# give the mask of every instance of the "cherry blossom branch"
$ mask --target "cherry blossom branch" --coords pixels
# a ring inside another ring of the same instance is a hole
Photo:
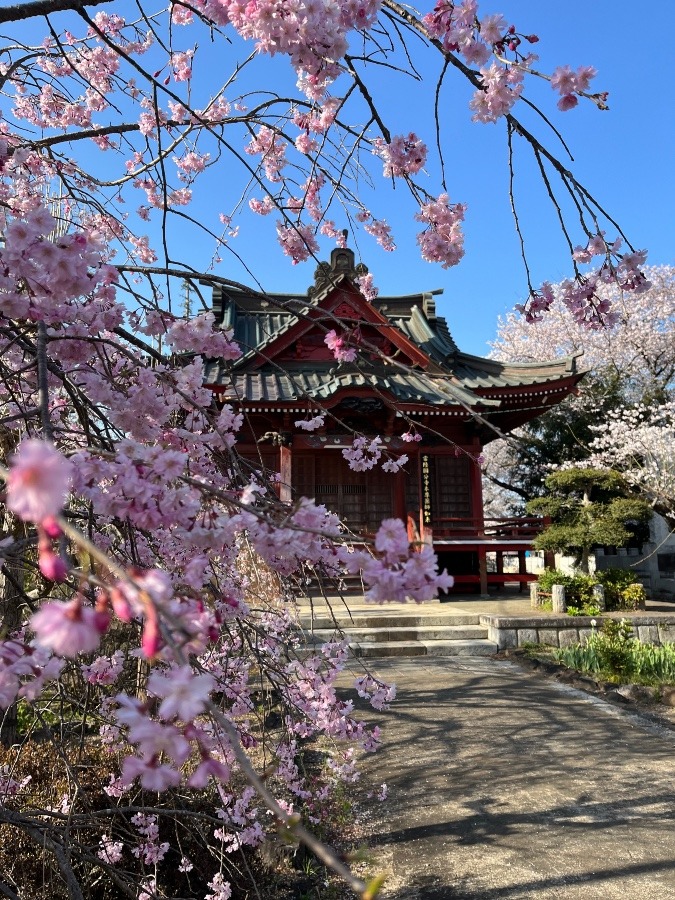
[[[24,20],[40,16],[44,17],[61,11],[79,11],[87,7],[100,5],[111,2],[113,0],[34,0],[29,3],[18,4],[0,9],[0,24]]]
[[[513,158],[513,146],[511,125],[507,121],[508,164],[509,168],[509,197],[512,214],[520,247],[521,257],[525,270],[528,288],[531,294],[534,289],[525,248],[525,240],[521,229],[519,216],[516,208],[514,184],[515,176],[515,172]]]
[[[505,117],[514,132],[518,134],[530,144],[533,150],[545,158],[558,173],[563,180],[567,182],[597,209],[618,231],[632,251],[634,249],[618,224],[584,186],[579,183],[573,175],[552,152],[547,149],[510,111]],[[484,86],[479,74],[464,63],[453,53],[446,51],[439,40],[433,37],[423,23],[406,8],[394,0],[383,0],[383,6],[389,9],[406,22],[442,54],[445,60],[463,74],[471,84],[479,90],[484,90]],[[589,95],[590,99],[597,103],[595,95]]]
[[[391,143],[391,133],[381,117],[370,92],[364,82],[358,74],[353,64],[353,58],[345,53],[345,60],[347,64],[347,69],[351,76],[354,80],[360,93],[368,106],[371,114],[371,121],[376,121],[383,136],[387,143]]]
[[[84,896],[74,872],[68,860],[67,855],[60,841],[48,835],[48,828],[39,825],[36,821],[15,813],[3,806],[0,810],[0,820],[19,827],[29,835],[38,846],[43,846],[50,850],[57,862],[58,867],[68,887],[70,897],[74,900],[84,900]]]
[[[0,893],[1,893],[10,900],[21,900],[18,894],[17,894],[2,880],[0,880]]]
[[[373,890],[377,891],[383,880],[379,877],[368,883],[355,876],[330,847],[320,841],[300,823],[298,816],[289,815],[278,803],[251,765],[248,757],[241,746],[238,732],[227,718],[223,716],[215,704],[210,701],[207,707],[210,715],[215,719],[229,738],[238,763],[246,777],[266,805],[289,832],[309,849],[323,863],[342,878],[356,894],[360,895],[363,900],[370,900],[376,896]]]

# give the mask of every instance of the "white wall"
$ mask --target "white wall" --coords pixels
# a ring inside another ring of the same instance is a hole
[[[596,551],[596,562],[599,569],[614,568],[630,568],[636,571],[640,581],[645,585],[649,595],[656,598],[675,599],[675,577],[669,577],[669,574],[659,570],[659,555],[675,554],[675,536],[670,531],[664,520],[656,514],[650,524],[650,542],[643,545],[641,554],[635,549],[621,550],[615,555],[606,554],[601,551]]]
[[[659,570],[659,555],[671,554],[675,556],[675,536],[661,517],[655,514],[650,525],[650,542],[644,545],[641,553],[635,548],[621,549],[615,554],[608,554],[599,549],[588,561],[591,574],[599,569],[616,568],[633,569],[652,597],[666,599],[675,599],[675,571],[665,572]],[[555,568],[569,575],[575,574],[574,558],[560,554],[555,554]],[[527,558],[527,571],[537,575],[544,569],[543,553],[533,552]]]

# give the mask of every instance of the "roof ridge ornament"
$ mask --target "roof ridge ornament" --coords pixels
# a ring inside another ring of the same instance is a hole
[[[362,263],[356,264],[354,250],[345,246],[335,248],[331,251],[330,262],[323,261],[319,263],[315,271],[314,282],[308,289],[308,297],[312,297],[335,284],[341,276],[345,276],[354,281],[368,273],[368,268]],[[345,228],[342,233],[346,244],[348,232]]]

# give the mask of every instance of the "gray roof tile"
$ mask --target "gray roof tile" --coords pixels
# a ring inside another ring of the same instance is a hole
[[[274,339],[297,323],[303,311],[321,299],[321,293],[310,298],[287,295],[258,295],[218,288],[214,292],[214,311],[223,328],[232,329],[244,352],[243,357],[233,363],[225,363],[221,360],[207,360],[205,372],[205,384],[220,387],[229,398],[252,402],[288,402],[312,399],[325,401],[342,389],[370,387],[392,396],[398,402],[440,406],[454,405],[492,407],[500,405],[499,394],[514,388],[547,384],[579,373],[575,357],[544,363],[506,363],[461,353],[452,337],[445,319],[435,315],[435,303],[431,294],[419,294],[402,297],[379,297],[373,304],[410,340],[427,354],[432,363],[428,371],[398,368],[393,364],[359,361],[358,365],[344,365],[296,363],[277,370],[269,361],[260,366],[260,356]]]

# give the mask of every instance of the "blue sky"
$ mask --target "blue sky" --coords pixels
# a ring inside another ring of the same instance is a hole
[[[593,89],[609,91],[609,111],[601,112],[586,101],[567,114],[556,110],[556,96],[545,81],[527,79],[527,95],[540,105],[555,127],[560,129],[574,157],[573,172],[620,224],[636,248],[649,248],[649,263],[675,264],[673,237],[675,110],[671,89],[672,37],[675,32],[675,4],[670,0],[654,0],[641,17],[635,4],[613,0],[567,0],[566,4],[533,0],[488,0],[480,5],[479,15],[500,11],[523,33],[538,34],[539,69],[550,72],[559,64],[592,64],[599,70]],[[415,241],[414,205],[400,184],[394,189],[378,176],[373,190],[364,182],[361,188],[368,204],[391,224],[399,250],[387,255],[366,235],[350,235],[350,244],[369,267],[383,295],[444,288],[437,307],[446,317],[461,349],[483,355],[496,330],[497,318],[525,298],[526,282],[509,206],[505,124],[486,125],[471,122],[471,86],[449,71],[441,95],[441,134],[450,199],[466,203],[466,256],[457,268],[446,270],[421,260]],[[551,206],[543,190],[530,154],[517,147],[515,159],[516,196],[534,282],[561,280],[570,273],[568,255]],[[433,145],[433,103],[441,56],[414,46],[410,48],[423,79],[419,83],[384,69],[369,67],[370,88],[393,135],[414,130]],[[271,291],[304,292],[313,279],[315,260],[293,267],[277,246],[273,215],[263,219],[245,213],[235,220],[241,231],[230,245],[248,264],[261,286]],[[197,182],[194,205],[189,211],[218,231],[218,212],[229,213],[248,196],[235,154],[224,158]],[[286,59],[258,60],[240,76],[229,97],[246,90],[294,92],[294,79]],[[203,31],[199,37],[204,62],[198,70],[209,90],[253,49],[237,41],[211,49]],[[174,235],[174,256],[199,269],[207,265],[212,254],[212,243],[179,227]],[[518,103],[513,111],[564,157],[555,134]],[[216,274],[242,281],[251,280],[232,254],[224,253]],[[421,180],[431,193],[439,193],[438,168],[431,159]],[[123,163],[122,155],[101,157],[109,178]],[[191,29],[176,29],[174,36],[181,49],[196,39]],[[246,137],[232,129],[234,151],[241,153]],[[45,24],[32,19],[30,31],[43,37]],[[326,259],[333,244],[324,238],[319,256]],[[123,9],[126,2],[105,5],[107,13]],[[337,213],[338,227],[349,224]]]
[[[558,64],[592,64],[599,70],[593,89],[609,91],[609,111],[603,112],[583,101],[577,109],[563,114],[555,108],[556,96],[547,83],[529,79],[528,95],[539,102],[553,124],[562,131],[575,160],[571,168],[622,227],[636,248],[648,247],[650,264],[675,264],[673,237],[675,113],[671,90],[671,38],[675,31],[675,5],[667,0],[657,0],[641,18],[633,4],[604,0],[589,2],[543,3],[538,0],[481,4],[481,13],[501,10],[522,32],[539,35],[540,69],[551,72]],[[448,271],[420,259],[415,242],[414,210],[400,187],[393,192],[385,181],[379,184],[375,195],[378,208],[393,226],[399,250],[387,255],[367,236],[359,236],[357,248],[383,294],[444,288],[437,307],[447,317],[458,344],[468,352],[483,354],[495,332],[498,315],[508,312],[526,294],[526,283],[509,206],[504,123],[489,125],[473,123],[467,105],[473,90],[450,73],[442,104],[442,130],[450,197],[468,204],[466,223],[466,256],[459,266]],[[531,155],[516,153],[517,204],[525,229],[529,260],[535,282],[560,280],[570,273],[568,256],[551,207],[535,172]],[[414,130],[432,141],[431,114],[438,59],[427,53],[416,58],[429,80],[421,89],[391,75],[379,75],[374,84],[394,134]],[[304,290],[312,281],[314,261],[292,267],[277,251],[270,218],[254,225],[254,237],[243,223],[236,249],[258,262],[256,273],[267,290]],[[321,257],[327,257],[331,242],[323,241]],[[549,144],[555,148],[558,141],[550,131]],[[433,191],[435,183],[432,176],[424,183]],[[537,126],[542,136],[548,129]]]

